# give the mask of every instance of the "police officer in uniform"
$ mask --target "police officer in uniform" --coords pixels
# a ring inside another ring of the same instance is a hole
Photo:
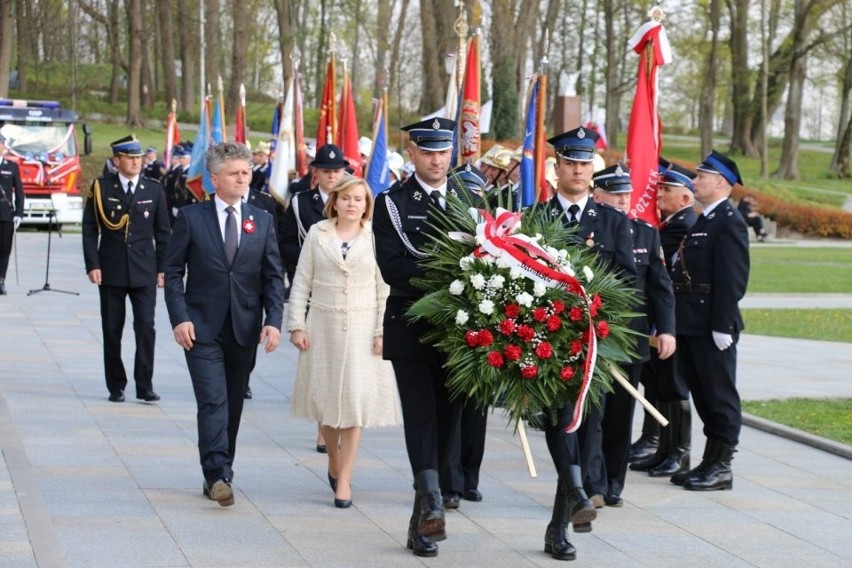
[[[268,180],[267,173],[269,167],[270,143],[261,141],[252,152],[252,178],[250,182],[250,189],[261,192],[266,189]]]
[[[744,326],[738,305],[746,290],[750,266],[747,223],[728,199],[734,185],[742,182],[737,166],[731,159],[713,150],[699,166],[694,182],[695,198],[705,208],[682,241],[673,261],[672,274],[676,296],[677,336],[679,348],[677,367],[689,387],[707,439],[701,464],[686,473],[673,475],[671,481],[690,490],[708,490],[731,489],[733,485],[731,462],[738,443],[742,422],[740,399],[736,386],[736,344]]]
[[[149,179],[162,183],[163,177],[163,163],[157,159],[157,148],[153,146],[148,146],[146,153],[145,162],[142,174]]]
[[[3,158],[6,151],[6,138],[0,134],[0,295],[6,295],[5,280],[15,232],[20,225],[23,217],[24,197],[23,188],[18,165]]]
[[[127,377],[121,357],[121,342],[125,319],[125,303],[128,295],[132,306],[136,348],[134,371],[137,398],[151,403],[161,398],[154,392],[152,384],[155,339],[154,316],[156,301],[156,287],[164,287],[164,264],[170,229],[164,193],[160,184],[141,175],[143,150],[135,136],[131,135],[111,143],[118,174],[104,176],[93,183],[85,206],[82,224],[82,236],[85,265],[89,280],[99,288],[104,350],[105,377],[110,401],[123,403]]]
[[[641,315],[631,319],[630,327],[639,334],[636,349],[637,354],[624,368],[627,378],[634,387],[638,386],[643,363],[650,358],[649,335],[654,330],[658,356],[662,361],[670,358],[675,352],[675,300],[671,281],[665,265],[658,232],[655,227],[640,219],[630,219],[633,239],[633,253],[636,271],[636,286],[643,304],[635,308]],[[624,504],[621,496],[625,483],[633,417],[634,399],[625,389],[617,387],[614,391],[605,395],[603,417],[601,425],[602,434],[603,468],[586,472],[587,477],[591,478],[590,486],[602,490],[606,506],[619,507]],[[596,202],[608,204],[627,214],[630,210],[632,187],[629,169],[625,166],[615,165],[596,173],[593,180],[595,186],[593,197]]]
[[[182,157],[181,169],[176,178],[173,190],[173,208],[172,213],[177,217],[177,210],[183,207],[206,200],[208,198],[205,192],[200,199],[196,195],[188,185],[188,173],[191,167],[192,151],[192,146],[187,146]]]
[[[576,240],[592,249],[606,262],[619,270],[631,287],[635,275],[629,219],[622,212],[606,205],[596,203],[590,198],[589,189],[594,169],[595,143],[598,137],[594,131],[581,127],[548,139],[555,149],[556,159],[555,170],[558,182],[558,192],[548,203],[549,215],[561,219],[566,228],[571,229]],[[567,537],[568,524],[573,524],[575,533],[592,531],[591,523],[596,517],[595,505],[590,500],[583,486],[582,455],[578,433],[565,433],[565,427],[570,423],[574,409],[572,403],[555,410],[555,424],[549,415],[543,422],[548,448],[558,474],[558,481],[551,521],[545,535],[545,551],[557,559],[570,560],[576,558],[576,550]],[[588,446],[600,448],[600,412],[591,410],[584,421],[587,429],[595,435],[587,437]]]
[[[447,358],[432,346],[421,343],[421,338],[431,327],[426,321],[412,322],[405,316],[409,306],[425,293],[410,281],[424,274],[418,261],[426,256],[424,250],[429,244],[430,220],[443,215],[448,192],[471,204],[479,203],[474,194],[447,177],[451,155],[454,120],[433,118],[404,127],[410,138],[408,153],[416,171],[406,182],[396,184],[378,196],[373,220],[378,264],[384,279],[391,287],[383,323],[385,332],[383,356],[393,364],[401,400],[407,451],[415,482],[415,498],[408,531],[407,547],[417,556],[437,556],[438,548],[435,542],[446,538],[444,508],[440,491],[439,472],[444,468],[449,441],[458,435],[461,401],[451,401],[446,384],[447,374],[442,365]]]
[[[176,192],[176,186],[178,178],[185,168],[188,168],[188,151],[181,144],[175,146],[172,152],[170,169],[166,173],[163,180],[163,184],[170,221],[171,226],[174,226],[175,219],[178,209],[177,204],[178,198]]]
[[[630,464],[631,470],[648,472],[651,477],[667,477],[690,470],[691,428],[691,406],[689,400],[689,391],[683,378],[676,370],[677,353],[665,360],[661,359],[652,350],[649,361],[643,366],[642,379],[646,393],[653,392],[659,411],[669,420],[669,425],[660,429],[659,444],[653,454]],[[674,164],[668,164],[661,173],[658,183],[657,204],[662,220],[659,226],[660,239],[664,258],[669,271],[673,265],[672,260],[681,242],[697,218],[693,205],[693,197],[695,172]]]

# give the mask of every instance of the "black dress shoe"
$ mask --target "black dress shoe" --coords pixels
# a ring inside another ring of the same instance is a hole
[[[445,509],[458,509],[460,504],[461,496],[458,492],[449,492],[443,495],[443,504]]]
[[[148,402],[154,402],[160,400],[160,396],[152,390],[144,391],[137,392],[136,398],[143,401]]]
[[[475,489],[466,489],[463,495],[463,499],[470,501],[479,502],[483,500],[482,494],[479,490]]]
[[[605,498],[605,502],[606,506],[613,507],[622,507],[624,503],[622,498],[618,495],[607,495]]]
[[[252,392],[250,387],[246,387],[246,390],[244,395],[244,399],[252,399]]]
[[[220,506],[224,507],[233,505],[235,501],[232,488],[231,489],[230,481],[225,479],[219,479],[210,484],[205,480],[203,487],[203,494],[211,500],[217,501]]]
[[[318,444],[316,446],[316,452],[318,453],[325,454],[327,453],[327,449],[326,445],[322,445]]]
[[[125,402],[125,396],[123,390],[117,390],[111,392],[108,398],[109,401],[114,402]]]

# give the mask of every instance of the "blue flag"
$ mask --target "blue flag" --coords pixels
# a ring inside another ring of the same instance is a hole
[[[523,144],[523,155],[520,164],[521,205],[525,208],[533,205],[536,201],[535,172],[535,137],[538,107],[537,103],[539,83],[536,77],[530,89],[525,125]]]
[[[187,174],[187,185],[197,199],[203,197],[202,191],[206,191],[206,177],[205,156],[209,144],[208,125],[208,105],[206,99],[202,104],[200,121],[197,136],[192,149],[190,164]]]
[[[390,183],[387,136],[385,121],[384,104],[380,103],[375,122],[373,145],[367,172],[365,178],[374,195],[377,195],[389,187]]]

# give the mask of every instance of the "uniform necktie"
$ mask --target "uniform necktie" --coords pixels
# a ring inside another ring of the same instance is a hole
[[[132,198],[133,194],[133,183],[132,181],[128,181],[127,185],[127,189],[126,193],[129,198]]]
[[[231,206],[226,207],[227,216],[225,226],[225,236],[224,243],[226,258],[230,266],[232,264],[237,251],[237,230],[235,216],[235,209]]]
[[[576,225],[579,221],[578,216],[580,209],[577,204],[571,204],[568,209],[569,217],[569,224]]]
[[[440,190],[435,189],[430,192],[430,196],[435,205],[439,208],[443,210],[443,207],[440,200],[441,198],[441,194]]]

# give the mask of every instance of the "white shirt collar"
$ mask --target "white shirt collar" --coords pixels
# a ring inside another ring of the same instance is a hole
[[[557,197],[561,206],[566,214],[568,213],[568,209],[572,204],[576,204],[579,208],[577,216],[577,220],[579,221],[587,204],[590,195],[587,194],[579,200],[575,202],[571,202],[560,193],[556,193]]]
[[[723,198],[718,200],[706,206],[703,211],[704,216],[707,217],[718,205],[727,200],[727,196]]]
[[[415,173],[414,175],[416,180],[418,183],[428,195],[431,195],[432,191],[436,190],[440,191],[442,197],[446,198],[447,185],[446,178],[443,183],[443,184],[437,187],[433,187],[429,185],[425,182]]]
[[[119,173],[118,176],[121,184],[124,191],[126,191],[128,182],[133,182],[133,187],[134,193],[139,186],[139,174],[133,178],[128,178]]]

